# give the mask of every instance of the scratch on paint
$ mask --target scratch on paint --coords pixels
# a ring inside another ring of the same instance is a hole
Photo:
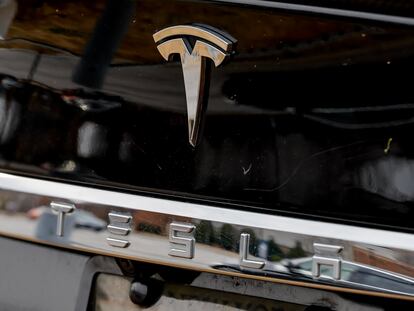
[[[268,189],[254,188],[244,188],[244,190],[249,191],[254,191],[273,192],[279,190],[288,184],[295,176],[306,162],[314,158],[327,153],[340,150],[343,149],[353,146],[364,144],[367,141],[363,140],[348,144],[334,147],[317,152],[306,158],[300,161],[298,165],[294,168],[291,174],[286,178],[284,182],[273,188]]]
[[[251,162],[249,166],[246,170],[243,166],[242,168],[244,176],[245,175],[247,175],[250,171],[252,167],[252,166]]]
[[[384,148],[384,153],[387,154],[388,154],[391,148],[391,144],[393,139],[391,138],[389,138],[385,149]]]

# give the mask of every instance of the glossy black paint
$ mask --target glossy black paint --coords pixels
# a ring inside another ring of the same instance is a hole
[[[118,1],[21,1],[6,40],[0,43],[1,98],[0,105],[0,167],[4,171],[89,184],[154,195],[166,195],[188,200],[205,200],[240,208],[245,207],[280,213],[293,213],[307,217],[328,218],[413,231],[414,171],[414,150],[412,143],[414,116],[414,101],[410,76],[414,68],[414,29],[408,26],[323,15],[312,15],[254,6],[202,1],[128,1],[119,11],[112,9]],[[152,34],[164,27],[194,22],[208,24],[228,32],[238,40],[237,52],[225,66],[212,70],[208,107],[202,143],[193,149],[188,142],[185,95],[180,62],[166,63],[156,49]],[[120,15],[129,20],[128,24],[114,22]]]

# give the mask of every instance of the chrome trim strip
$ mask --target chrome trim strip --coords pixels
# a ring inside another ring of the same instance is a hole
[[[153,198],[0,173],[0,235],[61,247],[146,262],[286,284],[377,296],[414,300],[414,235],[412,234],[284,217]],[[66,206],[73,206],[74,211],[64,216],[64,235],[55,234],[59,218],[50,206],[50,202],[62,202]]]
[[[312,236],[316,234],[321,237],[344,240],[373,245],[414,251],[414,235],[406,233],[338,224],[256,213],[215,207],[204,205],[160,199],[86,187],[19,176],[4,173],[0,173],[0,189],[16,191],[52,197],[58,197],[73,201],[77,203],[85,202],[120,207],[135,210],[152,212],[206,220],[215,222],[230,223],[234,225],[254,227],[264,229],[281,231]]]
[[[414,18],[400,16],[390,15],[360,11],[323,7],[308,5],[277,2],[262,0],[214,0],[214,2],[229,3],[263,7],[278,9],[289,11],[308,13],[328,15],[350,18],[383,22],[413,26],[414,24]],[[203,0],[207,2],[212,0]]]

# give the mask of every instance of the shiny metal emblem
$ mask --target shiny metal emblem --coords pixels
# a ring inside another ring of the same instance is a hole
[[[246,233],[242,233],[240,237],[240,246],[239,250],[240,262],[240,266],[246,268],[258,269],[262,269],[265,265],[265,261],[261,260],[253,260],[248,258],[249,254],[250,236],[250,234]]]
[[[234,49],[236,40],[227,34],[220,31],[209,26],[196,24],[198,25],[182,25],[170,27],[157,32],[153,36],[159,51],[163,58],[168,61],[172,55],[176,54],[180,55],[184,79],[186,95],[188,120],[189,138],[190,143],[194,148],[199,140],[202,122],[207,103],[209,64],[207,60],[210,59],[216,67],[222,64],[225,59],[229,57]],[[194,42],[193,46],[190,42]]]
[[[170,224],[170,228],[169,239],[171,247],[169,253],[170,256],[186,258],[191,259],[194,257],[195,241],[194,234],[196,226],[186,223],[174,222]]]
[[[115,247],[125,248],[129,246],[130,242],[124,238],[131,232],[131,224],[132,216],[130,215],[113,212],[109,212],[108,216],[110,223],[107,227],[107,231],[108,230],[112,236],[107,238],[108,244]]]
[[[74,205],[69,203],[55,202],[51,202],[50,205],[51,209],[56,213],[57,213],[57,220],[56,235],[60,237],[64,237],[64,225],[65,215],[68,214],[72,213],[75,209]]]
[[[319,278],[321,274],[321,266],[330,266],[332,269],[332,275],[333,279],[337,280],[341,279],[341,272],[342,260],[339,255],[343,248],[342,246],[328,245],[325,244],[313,243],[315,254],[312,258],[312,276],[315,278]]]

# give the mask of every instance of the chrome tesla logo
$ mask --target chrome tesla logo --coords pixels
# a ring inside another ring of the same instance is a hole
[[[225,59],[230,56],[234,48],[236,40],[227,34],[221,32],[209,26],[196,24],[198,25],[182,25],[170,27],[157,32],[153,36],[159,51],[163,58],[168,61],[172,55],[179,54],[181,59],[186,94],[188,121],[189,137],[189,141],[192,146],[196,146],[198,142],[203,118],[207,103],[207,93],[209,62],[206,60],[210,58],[216,67],[222,64]],[[193,46],[190,42],[194,42]]]

